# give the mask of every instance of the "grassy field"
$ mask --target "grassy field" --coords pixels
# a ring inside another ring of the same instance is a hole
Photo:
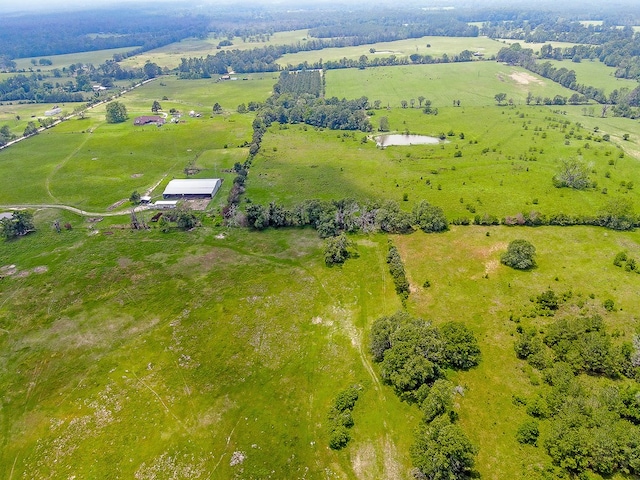
[[[451,106],[454,99],[461,101],[461,106],[482,106],[495,104],[494,95],[502,91],[517,104],[524,104],[529,91],[536,95],[547,96],[552,98],[556,95],[570,96],[573,92],[549,80],[533,74],[519,67],[513,67],[490,61],[460,63],[371,68],[363,70],[353,69],[331,70],[326,73],[326,97],[335,96],[339,98],[357,98],[364,95],[372,101],[381,100],[383,106],[399,107],[402,100],[415,99],[418,107],[417,98],[421,95],[431,100],[434,107]]]
[[[109,219],[92,226],[69,214],[43,210],[35,215],[39,232],[2,247],[0,258],[4,276],[0,300],[2,391],[0,471],[3,478],[98,477],[156,478],[170,475],[204,479],[208,473],[225,478],[410,478],[409,443],[420,413],[417,407],[399,402],[389,387],[381,385],[366,353],[366,330],[375,318],[400,309],[384,259],[387,240],[384,236],[354,237],[358,254],[341,268],[327,268],[322,261],[321,242],[311,230],[287,230],[256,233],[207,227],[190,233],[128,232]],[[542,450],[519,446],[514,439],[516,425],[526,417],[512,404],[511,395],[532,395],[536,375],[515,359],[512,348],[515,326],[508,314],[527,304],[529,297],[551,286],[559,292],[571,289],[576,296],[595,295],[594,305],[612,297],[621,310],[605,317],[609,325],[627,336],[637,323],[634,312],[637,277],[612,266],[612,257],[621,249],[640,254],[639,234],[610,232],[594,228],[547,228],[541,229],[461,227],[440,235],[416,234],[391,238],[401,251],[412,287],[408,310],[437,324],[452,319],[466,323],[478,336],[484,357],[479,367],[450,377],[466,390],[457,407],[462,425],[479,449],[477,469],[482,479],[529,478],[531,465],[548,463]],[[326,416],[334,395],[356,382],[364,387],[354,413],[353,440],[343,452],[329,450]],[[512,238],[526,238],[537,246],[539,266],[534,272],[516,272],[498,264],[500,253]],[[47,226],[61,215],[74,229],[57,234]],[[426,277],[432,282],[429,291],[420,287]],[[232,458],[244,460],[233,466]]]
[[[295,65],[307,61],[311,63],[323,60],[358,59],[361,55],[365,55],[370,59],[377,57],[388,57],[392,55],[399,57],[407,57],[412,54],[429,55],[439,58],[444,54],[451,56],[459,54],[462,50],[469,50],[482,53],[488,57],[496,54],[505,45],[485,37],[445,37],[427,36],[425,37],[363,45],[353,47],[335,48],[329,48],[317,51],[303,52],[285,55],[277,62],[281,65],[291,64]],[[370,52],[371,48],[375,49],[375,53]]]
[[[137,48],[136,46],[127,47],[69,54],[40,57],[33,57],[16,59],[16,68],[20,70],[49,72],[54,69],[61,69],[77,63],[99,65],[108,60],[112,59],[114,54],[129,52]],[[52,61],[52,65],[32,65],[31,60],[39,61],[42,57]]]
[[[582,62],[576,63],[566,60],[564,61],[550,60],[548,61],[557,68],[566,68],[570,70],[574,70],[576,73],[577,82],[586,85],[602,88],[607,95],[616,89],[628,88],[630,91],[637,87],[638,82],[633,80],[628,79],[616,78],[614,74],[616,69],[613,67],[609,67],[598,61],[583,60]]]
[[[450,218],[488,213],[500,216],[535,210],[545,213],[573,212],[583,214],[600,211],[612,197],[624,196],[640,207],[640,199],[635,189],[628,190],[619,185],[637,178],[639,165],[633,156],[637,154],[637,134],[625,143],[621,138],[623,132],[634,130],[633,122],[623,119],[587,117],[580,114],[580,107],[554,112],[554,108],[522,105],[528,86],[534,84],[536,94],[553,95],[570,93],[548,81],[523,85],[513,79],[521,70],[484,62],[475,64],[399,67],[379,69],[331,71],[327,75],[327,95],[351,98],[357,93],[393,106],[375,111],[372,121],[376,127],[381,116],[388,116],[391,130],[434,136],[451,133],[445,144],[435,145],[376,148],[374,141],[362,142],[364,134],[314,130],[303,126],[273,127],[263,140],[263,149],[254,163],[246,194],[254,201],[265,203],[276,200],[291,205],[309,198],[332,199],[350,197],[361,199],[393,199],[400,202],[407,193],[406,209],[424,199],[443,207]],[[560,159],[578,158],[588,165],[599,188],[584,191],[554,188],[551,179],[559,171]],[[418,108],[400,108],[400,99],[416,98],[421,90],[439,109],[439,115],[426,115]],[[479,81],[474,91],[465,90],[455,79],[469,77],[473,67],[478,68]],[[497,106],[492,96],[500,89],[513,97],[518,107]],[[611,134],[611,142],[595,141],[592,135],[597,126],[599,134]],[[461,107],[448,106],[452,98],[461,98]],[[424,87],[424,78],[431,78],[433,91]]]
[[[142,67],[147,61],[151,61],[163,67],[174,68],[178,66],[182,57],[205,57],[209,55],[214,55],[220,50],[216,47],[223,38],[211,36],[204,40],[192,38],[184,40],[126,59],[122,62],[123,66],[133,66]],[[305,41],[308,36],[308,30],[294,30],[296,31],[276,32],[267,39],[266,36],[260,39],[256,37],[250,37],[243,41],[241,37],[235,37],[232,41],[233,45],[219,49],[221,50],[238,49],[243,50],[272,45],[287,45]]]
[[[601,229],[583,228],[510,229],[506,227],[486,228],[470,228],[458,227],[442,235],[414,235],[393,237],[403,257],[412,289],[407,310],[439,324],[453,319],[463,322],[474,330],[480,341],[483,359],[479,367],[456,375],[456,381],[468,389],[460,403],[460,417],[462,425],[480,449],[478,457],[482,479],[534,479],[532,468],[547,463],[543,448],[520,445],[515,438],[516,429],[528,416],[512,402],[512,396],[529,397],[536,391],[541,378],[527,364],[516,359],[513,347],[516,324],[509,319],[511,313],[517,314],[527,308],[529,298],[549,288],[557,292],[573,291],[573,305],[582,299],[592,310],[604,316],[609,331],[619,330],[622,340],[628,341],[639,325],[635,309],[638,277],[613,266],[612,260],[616,253],[624,249],[636,257],[640,252],[639,234],[614,234]],[[509,241],[522,237],[536,246],[539,267],[525,274],[500,265],[499,258]],[[601,306],[606,298],[612,298],[620,310],[608,315]],[[532,323],[542,329],[549,319],[536,318]],[[421,286],[427,278],[432,286],[426,289]],[[557,316],[572,314],[567,309]]]
[[[329,472],[337,478],[397,478],[409,476],[408,441],[420,412],[398,401],[389,389],[381,387],[361,349],[366,327],[375,317],[396,311],[400,305],[386,277],[385,238],[364,238],[357,248],[361,256],[342,269],[327,269],[322,261],[321,242],[314,232],[270,232],[260,235],[206,229],[190,234],[161,234],[157,229],[137,235],[101,223],[91,232],[79,219],[67,216],[74,230],[57,235],[47,227],[55,213],[43,212],[37,215],[39,233],[2,248],[0,265],[15,264],[16,273],[2,281],[0,317],[3,370],[0,376],[2,390],[0,475],[4,478],[84,477],[201,478],[212,474],[221,478],[325,478]],[[336,394],[354,383],[364,386],[354,417],[356,422],[351,447],[340,454],[328,449],[327,413]],[[239,466],[230,465],[234,451],[245,457]],[[24,291],[39,301],[27,303]]]
[[[267,99],[277,78],[271,74],[255,74],[246,81],[181,80],[166,76],[122,96],[131,118],[124,124],[105,124],[103,106],[0,152],[0,203],[62,203],[100,212],[157,184],[155,196],[172,177],[184,178],[184,168],[197,169],[199,177],[221,177],[226,180],[199,228],[189,232],[130,231],[127,216],[88,220],[61,210],[35,209],[36,232],[0,247],[0,478],[74,478],[411,479],[410,444],[422,414],[417,406],[402,403],[381,378],[367,351],[369,327],[376,318],[402,309],[385,261],[389,240],[398,247],[412,288],[405,309],[437,324],[452,320],[464,322],[478,336],[483,358],[478,368],[447,375],[465,391],[455,402],[461,425],[478,449],[476,473],[480,479],[538,479],[532,469],[550,463],[544,449],[517,444],[514,432],[527,415],[511,397],[535,395],[542,381],[539,373],[514,357],[513,345],[517,324],[509,318],[527,309],[531,297],[551,288],[558,293],[572,290],[574,303],[558,315],[574,314],[576,301],[601,314],[619,342],[628,341],[640,327],[636,310],[640,276],[612,265],[620,250],[640,259],[640,233],[581,227],[453,227],[446,234],[350,235],[356,254],[341,267],[328,268],[323,262],[323,241],[310,229],[252,231],[216,226],[215,209],[223,204],[234,176],[225,170],[246,159],[254,114],[236,114],[237,104]],[[518,68],[487,62],[471,63],[326,72],[327,95],[351,98],[364,95],[383,104],[370,119],[376,127],[385,115],[393,131],[435,135],[451,133],[444,145],[378,148],[364,133],[321,130],[301,125],[271,126],[251,167],[245,197],[264,204],[274,200],[289,206],[304,199],[394,199],[407,211],[422,198],[442,207],[449,218],[486,213],[502,216],[532,211],[595,214],[611,198],[629,198],[640,212],[639,189],[622,187],[620,182],[637,181],[640,137],[634,120],[584,115],[582,106],[525,106],[526,92],[548,97],[573,93]],[[337,393],[354,384],[364,387],[353,413],[352,441],[342,452],[330,450],[327,414]],[[578,158],[588,165],[598,188],[580,192],[554,188],[551,181],[562,158]],[[500,255],[516,237],[529,240],[537,248],[537,269],[517,272],[500,264]],[[149,113],[155,99],[164,110],[199,111],[203,116],[160,127],[133,127],[133,117]],[[34,116],[43,105],[2,106],[0,124]],[[425,115],[419,108],[400,108],[400,102],[422,95],[431,100],[439,115]],[[497,106],[493,95],[504,91],[514,105]],[[617,310],[608,314],[601,306],[605,298],[614,300]],[[72,226],[57,234],[51,227],[54,219]],[[550,319],[524,319],[543,330]],[[225,113],[212,116],[213,103],[220,102]],[[612,136],[609,142],[595,140],[605,133]]]
[[[173,77],[163,78],[132,91],[119,99],[127,106],[130,120],[121,124],[106,124],[103,105],[89,111],[84,119],[74,119],[0,152],[5,185],[0,196],[0,204],[30,203],[57,203],[68,204],[90,211],[100,211],[128,197],[133,190],[145,191],[163,180],[153,195],[161,193],[164,184],[174,177],[182,178],[185,167],[194,165],[202,169],[200,176],[233,177],[223,171],[248,153],[242,145],[251,138],[252,115],[234,113],[238,104],[252,100],[262,101],[271,93],[272,77],[251,76],[249,81],[218,83],[211,81],[180,81]],[[167,113],[173,107],[185,113],[183,124],[167,124],[161,128],[153,126],[133,127],[133,117],[150,113],[150,106],[157,99]],[[211,107],[217,100],[226,112],[212,117]],[[36,106],[28,105],[22,111],[19,106],[5,106],[11,113],[29,111]],[[186,115],[191,110],[202,112],[202,118],[191,118]]]

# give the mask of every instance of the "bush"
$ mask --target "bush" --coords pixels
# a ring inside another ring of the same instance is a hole
[[[332,430],[329,441],[329,445],[331,449],[338,450],[342,449],[347,445],[350,440],[350,436],[345,426],[339,426]]]
[[[536,266],[535,257],[536,252],[534,246],[528,241],[521,239],[517,239],[510,242],[506,252],[501,257],[501,263],[515,269],[522,270],[528,270]]]
[[[516,435],[517,441],[522,444],[536,445],[539,434],[538,422],[533,421],[527,421],[518,428]]]

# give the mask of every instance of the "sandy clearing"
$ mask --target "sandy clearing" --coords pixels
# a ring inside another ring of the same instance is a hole
[[[531,83],[542,84],[544,83],[540,80],[532,75],[525,72],[513,72],[509,77],[518,83],[523,85],[527,85]]]

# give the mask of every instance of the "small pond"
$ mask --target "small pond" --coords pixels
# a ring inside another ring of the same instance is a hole
[[[405,134],[390,134],[386,135],[382,135],[375,137],[375,139],[377,146],[382,148],[394,145],[399,146],[414,145],[437,144],[442,142],[439,138],[421,135]]]

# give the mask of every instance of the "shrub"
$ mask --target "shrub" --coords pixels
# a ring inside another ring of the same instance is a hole
[[[534,421],[527,421],[520,426],[517,431],[516,436],[518,443],[525,444],[536,445],[539,434],[538,422]]]
[[[517,239],[510,242],[506,252],[501,257],[501,263],[502,263],[512,268],[520,270],[528,270],[536,266],[535,257],[536,252],[534,246],[528,241],[521,239]]]

